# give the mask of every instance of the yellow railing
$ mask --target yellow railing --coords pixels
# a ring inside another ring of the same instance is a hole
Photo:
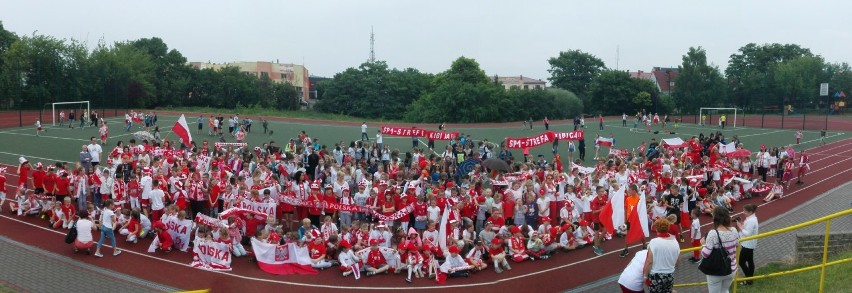
[[[823,252],[821,264],[811,266],[782,272],[779,272],[745,278],[741,278],[735,274],[733,285],[733,292],[737,292],[737,286],[739,281],[746,281],[774,277],[803,272],[816,269],[821,269],[820,277],[819,292],[822,293],[824,289],[826,267],[840,264],[852,261],[852,258],[847,258],[830,262],[827,261],[831,220],[838,217],[852,215],[852,209],[848,209],[843,211],[802,223],[784,228],[747,237],[741,238],[739,242],[755,239],[763,238],[799,229],[805,227],[825,222],[825,230],[823,248]],[[674,287],[684,287],[706,285],[708,282],[698,282],[692,283],[675,284]],[[691,248],[683,249],[679,252],[686,253],[701,249],[701,247],[695,247]],[[740,247],[739,244],[736,249],[736,258],[739,259]]]

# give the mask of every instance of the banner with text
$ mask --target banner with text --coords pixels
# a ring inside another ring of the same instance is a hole
[[[535,147],[557,140],[583,140],[583,131],[579,131],[574,131],[565,133],[548,131],[533,137],[515,138],[506,138],[506,146],[510,149],[519,149]]]
[[[395,136],[420,137],[424,137],[431,140],[449,140],[456,139],[460,136],[458,132],[432,131],[416,128],[395,127],[389,126],[381,126],[381,133],[386,135]]]
[[[201,269],[216,271],[231,271],[231,244],[221,243],[203,239],[196,239],[193,250],[193,260],[190,266]]]

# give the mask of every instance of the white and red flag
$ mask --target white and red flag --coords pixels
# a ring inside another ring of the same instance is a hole
[[[251,246],[254,252],[258,266],[262,270],[268,273],[277,275],[300,274],[317,274],[317,271],[311,267],[311,259],[307,247],[300,247],[296,244],[290,243],[283,245],[278,245],[261,242],[255,238],[251,238]]]
[[[596,143],[601,146],[612,147],[614,143],[614,139],[612,138],[608,138],[600,137],[596,139]]]
[[[191,133],[187,123],[184,115],[182,114],[178,120],[177,120],[172,129],[172,132],[176,134],[180,138],[184,145],[189,146],[192,140]]]

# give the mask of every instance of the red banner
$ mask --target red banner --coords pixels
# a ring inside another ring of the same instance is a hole
[[[415,128],[392,127],[388,126],[382,126],[381,129],[382,134],[394,136],[405,136],[412,137],[410,136],[425,137],[427,132],[423,129]]]
[[[390,127],[392,126],[382,126],[381,129],[382,134],[394,136],[405,136],[409,137],[413,136],[420,137],[424,137],[433,140],[450,140],[459,138],[459,132],[432,131],[416,128]]]
[[[450,140],[457,139],[459,136],[459,132],[454,132],[434,131],[426,131],[426,137],[431,140]]]
[[[582,140],[584,136],[584,132],[581,130],[576,130],[578,131],[567,132],[561,133],[563,132],[554,132],[555,136],[555,139],[562,140],[576,140],[574,141]]]
[[[576,131],[564,133],[548,131],[536,136],[521,138],[507,138],[506,141],[507,148],[512,149],[519,149],[531,147],[536,147],[553,141],[554,140],[583,140],[583,131]]]

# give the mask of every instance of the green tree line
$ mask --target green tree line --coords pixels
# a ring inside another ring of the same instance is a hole
[[[290,110],[299,108],[299,94],[294,87],[286,83],[273,82],[266,76],[260,78],[240,72],[237,68],[229,67],[219,70],[205,69],[199,70],[189,66],[185,57],[176,49],[171,49],[159,38],[147,38],[111,44],[99,43],[91,50],[86,48],[85,44],[75,40],[63,40],[44,35],[18,36],[4,29],[0,22],[0,109],[43,109],[47,104],[55,102],[89,100],[94,108],[120,109],[183,106],[203,106],[225,108],[232,108],[238,105]]]
[[[432,75],[413,68],[390,68],[385,61],[368,62],[349,68],[316,85],[318,100],[311,110],[364,118],[436,123],[441,122],[498,122],[548,118],[561,119],[582,115],[617,115],[645,110],[661,113],[695,113],[699,107],[737,107],[752,111],[779,109],[785,105],[818,109],[828,106],[828,100],[818,95],[819,83],[830,83],[830,93],[852,91],[852,71],[848,63],[832,63],[796,44],[758,44],[750,43],[731,55],[725,71],[707,61],[707,51],[701,47],[690,47],[682,57],[672,91],[661,92],[653,81],[630,77],[629,72],[610,69],[598,56],[579,50],[563,51],[548,59],[550,88],[542,89],[504,88],[496,78],[488,76],[474,59],[459,56],[445,71]],[[0,109],[39,108],[49,103],[60,101],[90,100],[98,108],[150,108],[176,106],[203,106],[223,108],[254,106],[286,110],[299,108],[298,92],[291,85],[239,72],[236,68],[198,70],[188,66],[185,56],[156,37],[108,44],[100,43],[91,50],[76,40],[62,40],[43,35],[19,36],[4,29],[0,22]]]

